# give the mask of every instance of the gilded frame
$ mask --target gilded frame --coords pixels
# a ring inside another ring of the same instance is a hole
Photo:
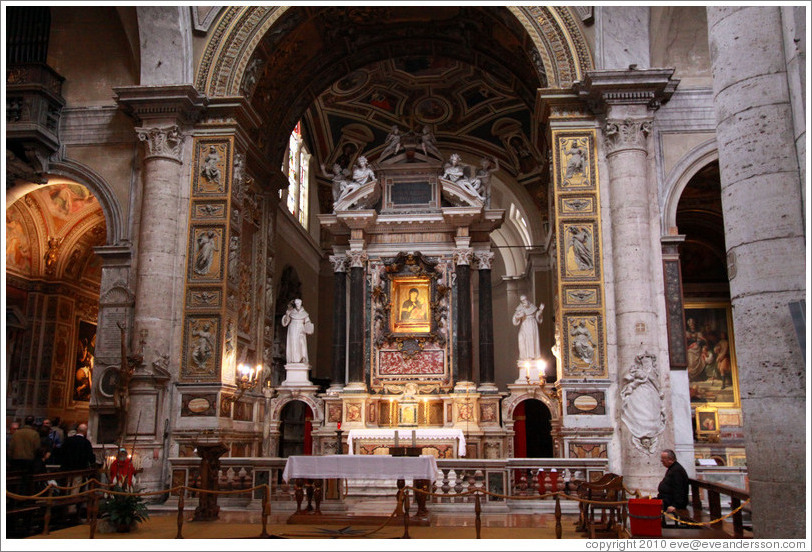
[[[726,301],[714,302],[685,302],[684,307],[687,349],[689,389],[692,407],[740,407],[740,397],[731,308],[730,303]],[[727,363],[718,360],[725,357],[724,351],[727,347]],[[725,348],[724,341],[728,342]]]
[[[433,318],[431,301],[432,297],[431,291],[432,281],[431,277],[396,276],[391,278],[391,297],[390,330],[393,335],[425,335],[431,333],[431,322]]]
[[[698,407],[695,412],[696,422],[696,430],[697,436],[701,436],[719,435],[719,428],[718,409],[711,407]]]

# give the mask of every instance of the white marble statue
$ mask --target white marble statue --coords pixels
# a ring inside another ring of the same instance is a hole
[[[483,157],[481,160],[480,167],[475,174],[473,186],[479,197],[488,204],[490,203],[491,189],[490,181],[492,174],[500,170],[498,159],[494,158],[494,164],[492,164],[490,159]]]
[[[388,135],[385,142],[386,146],[378,160],[379,163],[390,156],[397,155],[400,151],[405,149],[401,143],[401,136],[399,128],[397,125],[392,125],[391,131]]]
[[[425,125],[422,130],[421,139],[421,145],[424,155],[428,156],[431,155],[441,159],[443,155],[439,152],[437,141],[434,135],[431,131],[428,125]]]
[[[538,307],[529,302],[525,295],[521,295],[519,304],[515,309],[512,320],[514,326],[519,326],[518,338],[519,360],[537,359],[541,357],[541,351],[539,341],[539,336],[538,325],[542,323],[544,304],[540,303]]]
[[[343,169],[340,164],[336,163],[332,166],[332,174],[328,173],[324,164],[320,165],[323,175],[332,180],[332,194],[334,205],[344,193],[346,188],[351,182],[348,180],[349,172]]]
[[[621,390],[621,398],[622,402],[621,419],[631,433],[631,441],[637,449],[647,453],[652,454],[658,450],[657,443],[660,435],[664,432],[666,424],[666,415],[664,399],[664,394],[660,391],[659,378],[656,369],[656,357],[647,352],[637,356],[627,375],[623,379],[623,386]]]
[[[352,181],[351,186],[354,185],[353,190],[358,188],[370,182],[375,180],[375,175],[371,167],[369,167],[367,158],[364,156],[360,156],[357,160],[352,172]],[[350,189],[346,191],[349,193]]]
[[[214,259],[215,252],[219,251],[217,243],[217,236],[216,232],[212,230],[208,230],[197,236],[197,246],[195,258],[194,270],[195,274],[202,275],[207,275],[211,269]]]
[[[288,308],[282,319],[282,323],[283,327],[287,327],[286,356],[286,360],[288,364],[309,364],[306,337],[314,332],[314,327],[307,312],[302,305],[302,300],[297,298],[293,302]]]

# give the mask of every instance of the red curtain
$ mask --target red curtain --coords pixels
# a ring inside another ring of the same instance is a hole
[[[525,458],[527,455],[526,419],[525,406],[525,402],[523,401],[518,404],[513,413],[514,423],[514,457],[519,458]]]
[[[306,406],[305,416],[304,437],[304,455],[312,455],[312,419],[313,417],[312,412],[309,406]]]

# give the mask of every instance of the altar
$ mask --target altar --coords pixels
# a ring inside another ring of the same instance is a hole
[[[348,455],[374,455],[389,454],[389,448],[405,445],[420,448],[421,454],[429,455],[433,458],[439,457],[443,458],[448,456],[443,451],[453,451],[453,457],[462,457],[466,455],[466,439],[462,430],[455,428],[429,428],[389,429],[356,429],[350,430],[347,437]],[[450,443],[455,446],[449,448]]]

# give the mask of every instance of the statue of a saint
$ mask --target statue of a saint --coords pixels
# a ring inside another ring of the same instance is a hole
[[[538,307],[529,302],[525,295],[521,295],[519,304],[516,308],[512,320],[513,326],[519,326],[518,338],[519,356],[519,360],[536,359],[541,358],[541,351],[539,341],[538,325],[542,323],[544,304],[540,303]]]
[[[385,159],[393,155],[397,155],[400,151],[404,149],[401,143],[401,136],[399,128],[397,125],[392,125],[391,131],[387,137],[385,142],[386,146],[378,160],[379,163]]]
[[[425,125],[422,130],[421,139],[421,147],[425,156],[433,155],[438,158],[443,158],[439,150],[437,141],[429,126]]]
[[[194,269],[195,274],[202,275],[207,275],[211,269],[212,264],[214,260],[214,253],[219,250],[217,243],[217,233],[213,230],[208,230],[200,234],[197,238],[197,249],[195,258]]]
[[[201,176],[205,177],[208,181],[214,182],[220,185],[221,172],[219,167],[220,157],[215,146],[211,145],[208,153],[204,160],[203,166],[201,170]]]
[[[364,156],[360,156],[353,167],[352,176],[352,183],[355,185],[354,189],[355,189],[368,183],[375,180],[375,175],[372,169],[368,165],[368,159]]]
[[[309,317],[309,315],[302,305],[302,300],[297,298],[289,306],[282,320],[283,327],[287,327],[286,356],[286,360],[288,364],[309,364],[306,337],[314,332],[314,326]]]
[[[332,174],[328,173],[324,164],[320,165],[323,175],[332,180],[332,194],[334,205],[343,194],[346,188],[350,183],[348,179],[349,174],[347,170],[343,169],[340,164],[335,163],[332,168]]]

